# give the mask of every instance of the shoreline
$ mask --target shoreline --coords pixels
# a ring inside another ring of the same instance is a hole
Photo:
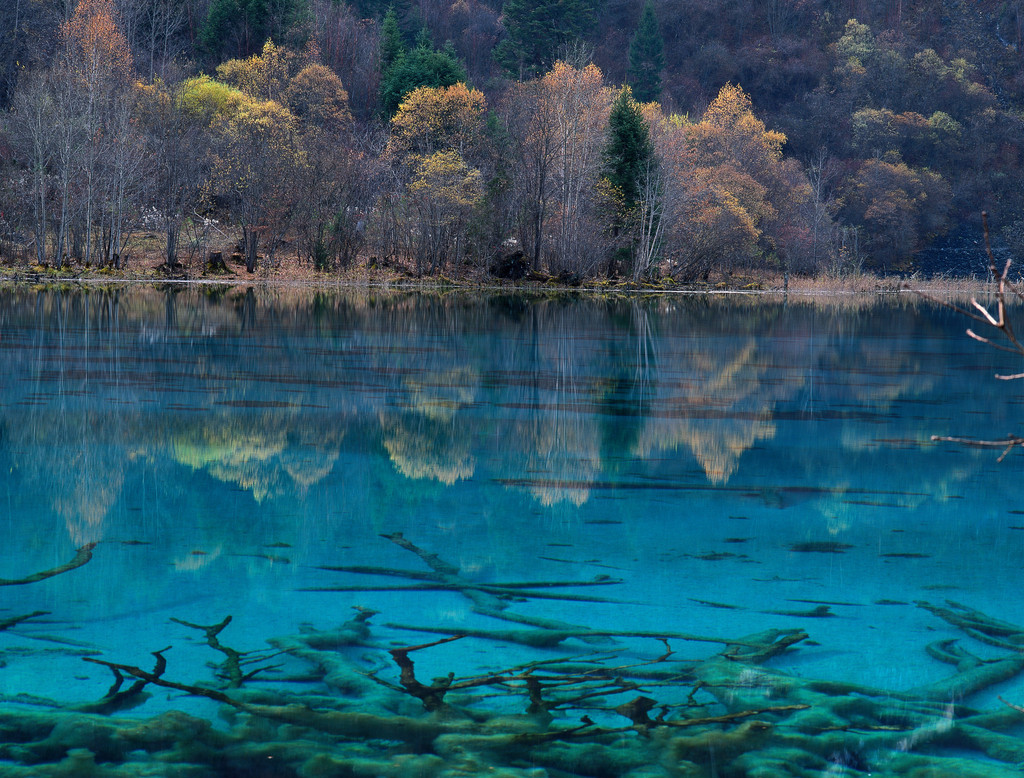
[[[556,294],[560,295],[671,296],[735,295],[740,296],[788,296],[820,298],[910,294],[928,296],[958,297],[996,292],[996,282],[971,278],[907,279],[866,274],[840,277],[790,277],[788,286],[774,276],[742,276],[696,285],[676,284],[672,282],[635,284],[631,282],[606,280],[589,283],[567,284],[555,278],[519,281],[456,279],[443,276],[418,278],[401,275],[360,273],[360,268],[342,273],[294,273],[290,271],[219,276],[167,277],[146,273],[98,271],[63,274],[53,270],[18,269],[0,266],[0,287],[46,286],[51,287],[67,284],[85,287],[118,286],[159,286],[300,289],[316,290],[337,289],[435,293],[450,292],[507,293],[534,295]]]

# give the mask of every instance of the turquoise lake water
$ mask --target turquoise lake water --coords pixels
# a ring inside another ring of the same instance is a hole
[[[194,776],[435,775],[629,776],[1010,775],[1024,759],[1019,715],[996,697],[1024,704],[1024,646],[1022,453],[931,442],[932,435],[997,438],[1020,433],[1021,387],[993,377],[1022,370],[1018,358],[972,342],[958,313],[903,295],[866,302],[688,296],[606,300],[494,295],[127,288],[113,290],[0,292],[0,663],[0,776],[81,774]],[[456,685],[437,707],[422,689],[450,672]],[[615,709],[637,698],[652,700],[650,718]],[[530,674],[549,685],[530,711]],[[242,681],[231,677],[229,650],[243,652]],[[415,661],[416,684],[399,672],[404,656]],[[460,639],[401,655],[406,648],[461,635]],[[755,659],[743,651],[793,640]],[[409,722],[429,722],[430,734],[412,736]],[[195,693],[197,687],[232,697],[236,704]]]

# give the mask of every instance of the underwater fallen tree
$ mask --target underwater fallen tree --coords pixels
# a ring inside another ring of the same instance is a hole
[[[0,709],[0,776],[169,776],[173,778],[262,774],[271,759],[275,776],[449,776],[484,773],[503,776],[564,776],[820,778],[822,774],[999,778],[1019,774],[1024,742],[1012,732],[1024,722],[1024,709],[1010,703],[989,711],[973,707],[971,697],[1024,672],[1024,628],[953,601],[915,604],[963,636],[1000,655],[982,659],[948,636],[925,647],[922,654],[953,668],[947,677],[908,689],[890,690],[836,680],[799,677],[772,666],[773,660],[803,648],[809,635],[801,629],[771,629],[733,639],[666,633],[589,630],[580,625],[452,631],[427,625],[424,632],[449,633],[431,642],[396,645],[391,627],[374,625],[377,610],[357,605],[353,616],[337,627],[271,638],[272,651],[244,652],[225,644],[231,617],[209,626],[174,618],[175,623],[201,633],[206,646],[223,657],[208,679],[175,680],[172,649],[154,650],[152,668],[86,655],[82,660],[107,668],[115,678],[110,690],[96,703]],[[500,642],[530,646],[536,658],[485,672],[461,673],[457,661],[441,677],[422,679],[418,659],[453,643],[486,641],[494,658],[501,656]],[[143,719],[113,715],[145,700],[154,689],[204,699],[220,706],[227,729],[178,710]],[[461,584],[467,580],[452,564],[400,538],[431,569],[429,583]],[[676,643],[712,639],[722,647],[709,657],[679,657]],[[485,615],[507,622],[509,601],[499,607],[470,580],[467,588],[484,602]],[[560,645],[569,638],[602,638],[606,643],[573,648]],[[497,587],[511,591],[532,591],[523,583]]]

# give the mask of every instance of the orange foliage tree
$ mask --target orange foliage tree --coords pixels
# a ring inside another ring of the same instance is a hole
[[[660,176],[665,255],[670,273],[682,279],[705,278],[715,269],[727,270],[767,258],[781,262],[785,268],[814,256],[813,243],[828,230],[815,228],[814,219],[826,218],[811,207],[812,190],[806,176],[796,163],[783,157],[784,134],[769,130],[752,112],[750,100],[740,87],[727,84],[696,123],[678,115],[666,117],[655,103],[643,107],[661,165]]]
[[[143,157],[141,141],[132,124],[130,95],[134,79],[131,50],[117,23],[116,11],[112,0],[80,0],[73,15],[60,29],[61,56],[52,76],[59,110],[58,164],[60,184],[58,194],[61,205],[57,231],[57,255],[80,257],[89,265],[97,248],[103,262],[119,265],[129,190],[138,180]]]
[[[907,258],[920,243],[944,230],[951,199],[950,187],[939,174],[925,169],[915,170],[899,159],[869,159],[858,170],[847,189],[846,213],[853,221],[868,225],[868,248],[887,270],[891,263]]]

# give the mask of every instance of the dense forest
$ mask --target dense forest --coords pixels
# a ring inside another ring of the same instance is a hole
[[[166,269],[202,267],[211,251],[226,248],[250,273],[297,260],[325,273],[361,263],[399,267],[418,275],[482,271],[513,278],[536,272],[573,280],[598,277],[692,280],[740,270],[804,273],[914,270],[927,252],[978,242],[981,211],[989,211],[994,237],[1013,254],[1024,252],[1024,91],[1023,0],[458,0],[14,0],[0,5],[0,260],[11,264],[121,268],[156,256]]]

